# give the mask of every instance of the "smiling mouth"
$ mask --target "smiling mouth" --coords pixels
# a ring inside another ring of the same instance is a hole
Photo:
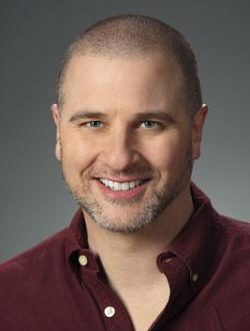
[[[141,185],[147,181],[149,180],[147,179],[140,179],[132,181],[120,182],[109,180],[104,178],[100,178],[98,179],[100,183],[114,191],[128,191],[133,189]]]

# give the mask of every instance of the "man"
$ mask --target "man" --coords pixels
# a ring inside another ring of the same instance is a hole
[[[250,320],[249,249],[249,227],[247,223],[232,220],[218,214],[213,208],[209,200],[191,181],[193,163],[200,155],[202,132],[208,109],[202,102],[195,58],[192,50],[181,34],[164,23],[151,18],[137,15],[122,15],[101,21],[80,34],[70,47],[65,57],[58,81],[58,102],[52,105],[52,111],[57,130],[56,155],[61,165],[66,184],[81,207],[74,217],[69,227],[34,248],[3,264],[0,270],[1,291],[0,302],[0,328],[5,331],[20,330],[122,330],[178,330],[224,330],[229,331],[248,330]]]

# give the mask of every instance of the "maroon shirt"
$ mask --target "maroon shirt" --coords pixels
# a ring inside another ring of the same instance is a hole
[[[123,304],[115,293],[107,284],[101,262],[87,247],[86,234],[82,212],[78,211],[74,217],[70,226],[32,249],[1,265],[0,270],[0,331],[7,331],[67,331],[97,331],[108,330],[130,331],[134,330],[131,320]],[[193,185],[192,190],[195,209],[191,218],[166,252],[159,255],[157,261],[159,271],[165,274],[169,281],[171,292],[170,301],[162,312],[152,324],[150,330],[187,331],[250,331],[250,224],[232,220],[220,215],[213,209],[209,200],[200,190]]]

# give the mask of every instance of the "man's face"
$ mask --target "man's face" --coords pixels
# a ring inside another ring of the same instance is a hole
[[[55,105],[53,111],[55,121],[57,125],[57,137],[56,156],[61,161],[64,178],[72,193],[82,207],[86,218],[91,218],[102,227],[114,232],[130,233],[140,230],[155,219],[163,217],[171,204],[185,200],[189,185],[193,160],[199,156],[200,133],[203,122],[199,122],[197,128],[186,113],[180,97],[182,80],[181,70],[173,58],[166,59],[160,53],[145,56],[132,57],[127,59],[98,56],[76,56],[72,59],[67,72],[64,88],[64,105],[60,112]]]

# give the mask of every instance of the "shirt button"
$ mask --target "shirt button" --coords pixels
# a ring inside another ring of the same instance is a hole
[[[115,308],[111,306],[107,306],[104,310],[104,313],[106,317],[110,317],[109,318],[114,316],[115,314]]]
[[[166,258],[165,261],[165,263],[169,263],[173,258]]]
[[[197,282],[198,280],[198,274],[193,274],[192,279],[193,282]]]
[[[78,260],[79,260],[80,265],[82,266],[86,266],[88,262],[88,260],[86,256],[84,255],[80,255]]]

